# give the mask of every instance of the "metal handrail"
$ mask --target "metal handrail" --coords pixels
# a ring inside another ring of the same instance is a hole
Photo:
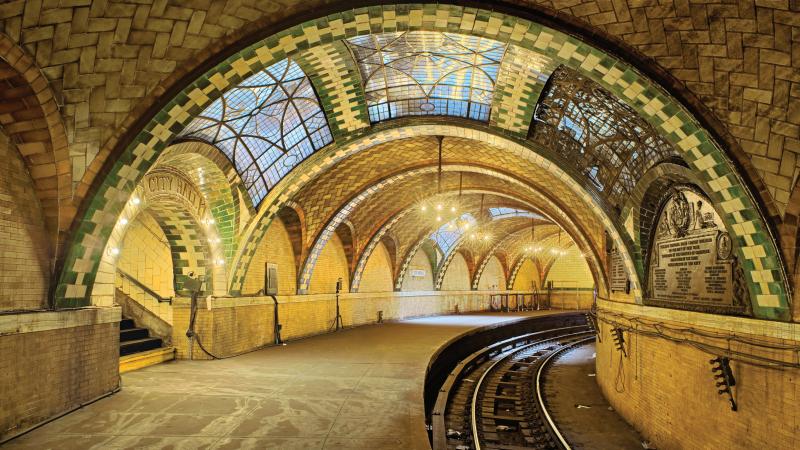
[[[141,289],[147,294],[154,298],[160,303],[172,303],[172,297],[166,298],[162,297],[157,293],[153,290],[137,279],[124,271],[118,268],[117,273],[122,276],[122,278],[128,279],[130,281],[135,285]]]

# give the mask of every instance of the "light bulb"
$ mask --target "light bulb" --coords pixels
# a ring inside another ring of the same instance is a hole
[[[450,209],[451,212],[456,212],[456,207],[454,206],[453,205]]]
[[[111,254],[114,255],[118,255],[120,252],[119,248],[115,247],[111,249]]]
[[[131,201],[133,205],[139,205],[141,201],[138,197],[133,197]]]
[[[422,205],[421,207],[421,211],[424,212],[427,210],[427,206],[426,205]]]
[[[224,259],[218,259],[216,263],[218,267],[219,266],[223,266],[225,263]]]
[[[437,210],[440,211],[442,210],[442,206],[441,204],[437,204],[436,207]]]
[[[128,224],[128,220],[125,218],[121,218],[119,222],[123,226]]]
[[[436,219],[437,222],[440,222],[442,220],[441,216],[437,216]]]

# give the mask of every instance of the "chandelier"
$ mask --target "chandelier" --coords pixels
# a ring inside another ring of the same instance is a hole
[[[436,225],[442,225],[447,224],[446,229],[450,231],[458,231],[462,233],[472,228],[474,219],[470,215],[460,212],[463,183],[463,173],[459,171],[459,185],[458,196],[454,199],[450,196],[446,196],[442,191],[443,163],[443,136],[437,136],[438,148],[438,159],[436,193],[432,195],[421,202],[419,208],[421,215],[428,221],[432,222]]]

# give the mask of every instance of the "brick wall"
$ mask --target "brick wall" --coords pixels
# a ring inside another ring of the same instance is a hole
[[[601,321],[600,331],[604,339],[597,347],[597,380],[613,407],[659,449],[710,448],[741,449],[757,448],[780,449],[797,448],[800,431],[800,369],[780,369],[760,367],[735,360],[731,364],[737,383],[734,393],[739,407],[738,413],[731,411],[726,397],[717,394],[709,362],[716,354],[664,339],[626,332],[628,358],[621,359],[610,336],[611,325]],[[667,326],[684,328],[691,327],[708,332],[754,338],[773,345],[800,345],[800,327],[796,324],[778,324],[755,320],[621,304],[601,301],[600,318],[631,324],[629,320],[619,318],[616,314],[622,313],[643,320],[660,322]],[[736,350],[797,363],[796,353],[777,350],[765,351],[732,342],[702,338],[679,332],[679,336]],[[639,324],[639,329],[648,329]]]
[[[296,274],[295,257],[289,235],[283,222],[276,218],[271,224],[254,256],[245,279],[242,293],[254,293],[264,288],[265,263],[276,263],[278,267],[278,289],[280,295],[291,295],[296,293]]]
[[[382,242],[376,247],[366,263],[362,276],[359,291],[363,293],[385,292],[389,292],[393,291],[393,278],[391,270],[392,264],[389,254]]]
[[[487,263],[481,275],[478,286],[478,290],[501,290],[505,288],[506,282],[503,268],[499,260],[493,256]]]
[[[465,260],[461,254],[455,254],[442,281],[441,291],[460,290],[469,290],[471,286],[469,269]]]
[[[18,151],[9,141],[8,137],[0,131],[0,244],[0,310],[14,310],[37,309],[45,306],[48,287],[48,248],[44,222],[34,188],[33,182]]]
[[[424,251],[419,251],[413,256],[403,280],[402,291],[433,291],[434,287],[433,272],[430,262]],[[425,272],[423,277],[413,277],[412,274],[414,270],[421,270]]]
[[[118,386],[119,308],[107,308],[102,312],[92,310],[49,312],[0,317],[0,427],[0,441],[13,436],[55,415],[68,411],[111,391]],[[19,332],[18,329],[41,329],[41,331]],[[98,316],[104,316],[103,323],[98,323]]]
[[[166,236],[156,221],[146,212],[142,212],[129,226],[122,244],[117,264],[118,268],[131,275],[163,297],[169,297],[174,295],[174,277],[169,243]]]
[[[274,306],[271,299],[262,297],[243,297],[239,298],[221,298],[212,300],[212,310],[207,310],[205,301],[201,302],[196,321],[196,330],[205,348],[217,356],[226,356],[273,343]],[[389,292],[378,294],[353,293],[340,295],[340,308],[344,327],[377,323],[378,311],[383,311],[383,320],[397,320],[412,317],[435,315],[455,312],[457,304],[460,312],[487,310],[489,303],[490,292],[460,291],[456,292],[412,293]],[[333,331],[336,307],[335,296],[331,294],[279,296],[279,320],[283,327],[281,335],[285,341]],[[177,299],[174,303],[174,313],[173,342],[179,358],[186,358],[188,347],[185,335],[189,320],[188,299]],[[194,357],[204,359],[208,358],[195,344]]]

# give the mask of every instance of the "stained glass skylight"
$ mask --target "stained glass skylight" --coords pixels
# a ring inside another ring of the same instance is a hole
[[[359,65],[364,85],[370,119],[374,122],[410,115],[447,115],[488,121],[494,89],[506,45],[493,40],[469,35],[421,31],[410,31],[352,37],[347,41]]]
[[[541,94],[532,126],[531,138],[554,150],[586,176],[602,195],[614,206],[621,206],[634,188],[637,180],[650,168],[662,161],[679,157],[675,148],[629,106],[595,82],[566,67],[561,66],[552,73],[547,89]]]
[[[463,233],[462,228],[456,225],[460,224],[468,223],[471,225],[475,225],[477,221],[471,214],[465,213],[459,217],[444,224],[431,234],[429,238],[435,242],[444,255],[448,255]]]
[[[501,219],[513,217],[518,217],[540,219],[544,217],[536,213],[530,211],[507,207],[492,207],[488,209],[490,216],[494,219]]]
[[[287,58],[244,80],[213,103],[190,123],[180,136],[198,138],[217,146],[230,159],[242,179],[254,205],[258,205],[269,190],[273,187],[293,168],[307,157],[333,140],[323,111],[309,79],[296,63]]]

